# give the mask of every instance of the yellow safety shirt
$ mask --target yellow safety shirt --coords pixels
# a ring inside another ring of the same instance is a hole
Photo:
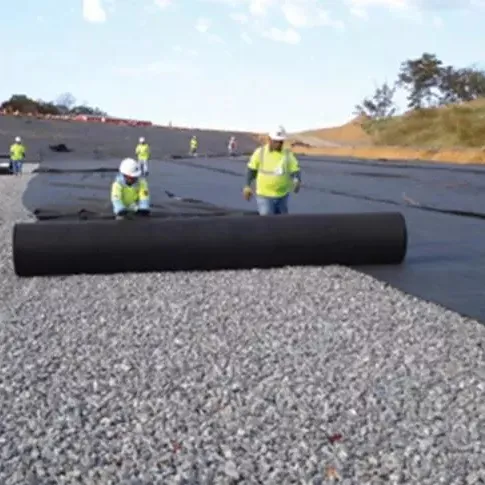
[[[20,161],[24,159],[25,157],[25,148],[23,144],[19,143],[15,143],[11,145],[10,150],[10,159],[13,161]]]
[[[150,157],[150,148],[148,144],[146,143],[141,143],[137,145],[136,150],[136,154],[138,158],[139,161],[148,161]]]
[[[148,210],[150,207],[150,197],[148,184],[146,179],[142,177],[134,185],[127,185],[122,175],[118,175],[111,187],[111,201],[113,206],[113,210],[115,214],[124,209],[130,211],[135,211],[139,209],[143,209]]]
[[[282,197],[288,194],[293,188],[293,175],[300,170],[299,163],[294,154],[289,149],[284,149],[280,152],[276,151],[270,151],[268,144],[255,150],[248,163],[248,169],[257,171],[256,182],[256,194],[263,197]]]

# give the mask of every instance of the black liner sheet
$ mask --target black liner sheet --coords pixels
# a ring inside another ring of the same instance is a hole
[[[294,213],[341,213],[397,211],[405,215],[408,231],[408,253],[403,265],[358,267],[360,270],[412,295],[434,302],[452,310],[485,322],[485,305],[483,297],[485,282],[485,169],[480,166],[409,162],[405,163],[366,161],[353,159],[301,157],[303,187],[301,192],[290,199],[290,211]],[[218,158],[178,159],[150,163],[150,184],[154,202],[161,214],[173,213],[184,214],[174,203],[183,203],[186,210],[204,207],[210,210],[244,214],[255,210],[255,202],[246,203],[241,196],[247,158]],[[109,185],[115,175],[119,160],[105,161],[77,160],[73,162],[41,162],[42,170],[57,169],[59,173],[41,173],[30,183],[24,197],[24,202],[28,210],[55,211],[59,214],[76,214],[83,209],[97,213],[109,209]],[[180,199],[175,200],[167,194],[172,194]],[[87,172],[79,172],[80,167]]]

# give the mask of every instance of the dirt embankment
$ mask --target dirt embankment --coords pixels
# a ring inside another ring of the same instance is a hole
[[[295,134],[291,141],[298,143],[292,148],[298,153],[356,157],[372,159],[421,160],[457,163],[471,163],[480,164],[485,163],[485,99],[479,99],[474,102],[437,108],[414,111],[384,120],[372,121],[360,118],[340,127],[309,131]],[[308,136],[335,143],[340,146],[306,143]]]

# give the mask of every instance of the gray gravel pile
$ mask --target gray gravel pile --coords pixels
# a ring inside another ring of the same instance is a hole
[[[337,268],[183,274],[122,275],[105,277],[74,277],[18,281],[12,274],[9,245],[11,221],[28,217],[18,202],[26,179],[0,178],[1,206],[1,274],[4,296],[0,336],[0,484],[28,484],[324,484],[328,483],[357,484],[386,484],[455,485],[484,483],[485,457],[485,326],[406,295],[349,269]]]

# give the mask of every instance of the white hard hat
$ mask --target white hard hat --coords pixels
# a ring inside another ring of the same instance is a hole
[[[15,138],[15,142],[19,143],[21,142],[21,138],[20,136],[16,136]]]
[[[139,140],[140,143],[144,143],[145,142],[145,138],[144,137],[140,137]]]
[[[269,136],[271,140],[278,141],[282,141],[286,140],[286,133],[285,129],[281,126],[276,130],[274,131],[269,133]]]
[[[137,178],[142,175],[141,167],[137,161],[131,158],[126,158],[121,162],[119,170],[121,174],[131,177]]]

